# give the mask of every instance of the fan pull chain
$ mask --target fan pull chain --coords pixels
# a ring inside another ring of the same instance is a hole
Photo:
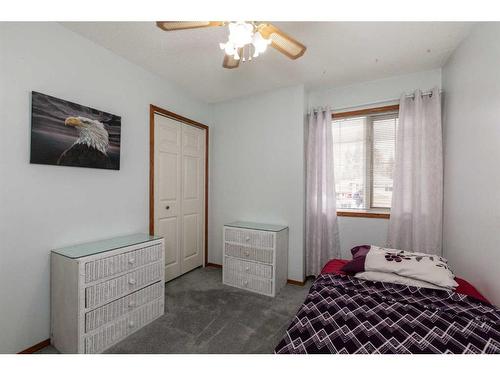
[[[252,57],[254,52],[255,52],[255,47],[252,45],[251,44],[247,44],[242,48],[242,52],[241,61],[243,62],[247,62],[252,61]]]

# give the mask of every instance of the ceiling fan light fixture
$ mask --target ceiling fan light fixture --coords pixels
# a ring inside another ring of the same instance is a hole
[[[226,54],[232,56],[230,55],[234,55],[236,53],[236,49],[233,44],[232,44],[229,42],[225,43],[220,43],[220,48],[225,51]]]
[[[236,22],[230,22],[228,25],[229,31],[228,42],[219,44],[220,48],[224,50],[227,55],[232,56],[234,60],[240,60],[238,50],[247,48],[248,52],[248,59],[243,58],[243,61],[249,61],[266,51],[268,45],[272,44],[272,40],[264,38],[262,34],[257,30],[256,26],[252,23],[241,21]],[[250,53],[252,46],[253,48],[253,54]]]
[[[252,43],[254,47],[255,51],[257,55],[266,51],[267,47],[272,43],[271,39],[265,39],[258,31],[256,32],[255,32],[252,39]]]
[[[155,24],[161,29],[168,32],[173,32],[177,30],[193,29],[215,27],[228,26],[229,32],[227,43],[219,43],[219,48],[225,52],[222,66],[227,69],[233,69],[238,67],[240,62],[250,61],[266,51],[269,45],[276,50],[291,59],[294,60],[302,56],[306,50],[306,46],[301,43],[272,24],[263,22],[229,21],[159,21]]]
[[[252,42],[252,38],[254,33],[254,27],[252,24],[242,21],[234,22],[229,23],[229,41],[233,44],[235,48],[241,48],[246,45]]]

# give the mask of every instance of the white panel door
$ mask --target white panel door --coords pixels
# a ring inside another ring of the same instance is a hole
[[[205,143],[206,131],[195,127],[183,125],[182,130],[182,190],[182,216],[181,220],[182,224],[181,259],[181,273],[187,272],[203,264],[204,249],[205,205],[205,195],[204,191],[205,183]]]
[[[180,236],[181,230],[181,223],[179,219],[179,215],[181,210],[181,183],[180,179],[181,167],[181,144],[182,128],[179,123],[163,116],[155,115],[154,160],[155,177],[154,186],[154,234],[165,238],[165,281],[173,279],[181,274],[181,263],[180,258],[181,240]]]
[[[154,192],[154,234],[165,238],[165,280],[168,281],[203,264],[205,243],[205,146],[206,131],[156,114],[155,121],[154,167],[155,171]]]

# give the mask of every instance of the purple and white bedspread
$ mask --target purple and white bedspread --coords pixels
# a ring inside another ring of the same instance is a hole
[[[393,353],[398,354],[421,353],[500,353],[500,309],[467,296],[450,291],[414,287],[396,284],[366,281],[343,275],[324,274],[317,277],[312,286],[306,299],[280,342],[275,349],[275,353],[281,354],[302,353]]]

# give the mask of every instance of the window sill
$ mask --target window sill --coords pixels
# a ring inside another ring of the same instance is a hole
[[[389,219],[390,217],[390,210],[348,210],[344,209],[342,210],[338,210],[337,212],[337,216],[350,217],[375,218],[384,219]]]

